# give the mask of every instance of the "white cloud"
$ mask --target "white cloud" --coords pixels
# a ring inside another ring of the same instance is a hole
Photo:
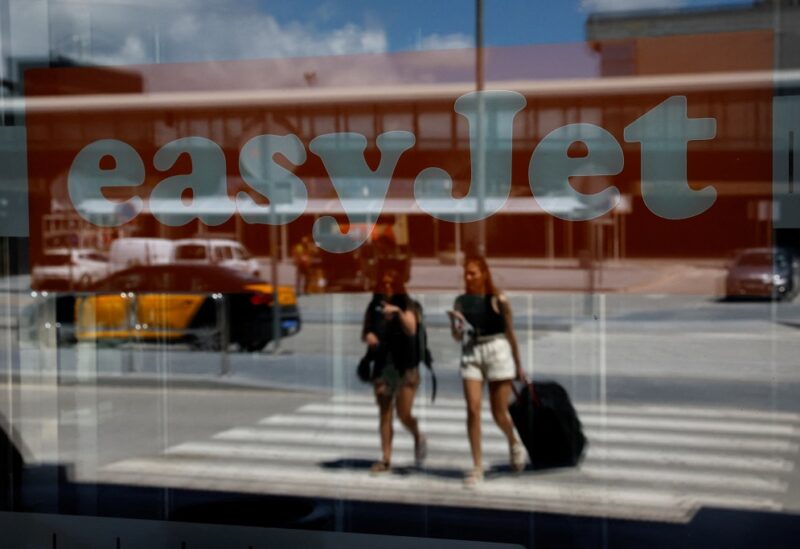
[[[367,18],[362,22],[349,21],[333,26],[331,4],[314,16],[285,22],[261,10],[253,0],[235,3],[228,0],[164,0],[160,5],[154,0],[104,0],[90,3],[67,0],[52,0],[48,9],[45,0],[12,0],[14,56],[31,55],[46,59],[49,52],[84,63],[115,66],[142,64],[270,58],[279,59],[271,75],[237,73],[225,63],[214,63],[204,72],[185,71],[176,76],[185,87],[201,89],[212,81],[221,82],[235,75],[236,85],[282,87],[305,85],[305,74],[314,74],[317,86],[350,86],[370,82],[386,85],[399,82],[436,82],[442,79],[441,68],[447,65],[449,78],[458,70],[469,79],[474,58],[463,51],[473,46],[473,36],[459,33],[423,35],[414,46],[424,50],[445,50],[435,55],[406,58],[402,56],[372,55],[360,59],[358,63],[326,63],[319,60],[321,56],[367,53],[386,54],[389,49],[388,37],[380,21]],[[144,85],[147,90],[160,89],[160,82],[149,80]]]
[[[418,49],[425,50],[452,49],[459,49],[474,47],[474,37],[461,33],[457,33],[442,35],[435,33],[422,38],[418,45]]]
[[[651,9],[666,8],[675,8],[687,5],[687,0],[580,0],[580,6],[581,10],[587,12],[631,11],[639,11]]]
[[[31,1],[25,2],[11,2],[9,6],[10,34],[11,56],[16,57],[46,57],[48,53],[47,35],[48,31],[47,18],[47,7],[45,0]],[[5,56],[8,52],[3,52]]]
[[[260,10],[255,1],[234,2],[223,0],[140,0],[135,4],[128,0],[103,0],[91,3],[62,0],[53,2],[49,11],[42,0],[30,2],[31,9],[18,0],[17,19],[11,22],[20,45],[15,50],[18,54],[44,54],[48,51],[90,63],[121,65],[126,64],[256,58],[333,55],[385,52],[389,46],[385,30],[375,23],[363,24],[349,22],[337,27],[326,25],[323,17],[281,23],[270,14]],[[47,33],[27,31],[48,28],[52,43],[47,44]]]

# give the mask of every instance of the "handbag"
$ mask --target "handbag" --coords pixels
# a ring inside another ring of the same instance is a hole
[[[358,377],[362,382],[367,383],[371,381],[372,377],[372,365],[373,361],[369,358],[369,352],[359,361],[356,372]]]
[[[378,347],[372,348],[368,347],[365,354],[358,363],[356,372],[359,379],[365,383],[371,383],[377,376],[378,372],[377,363],[379,354]]]

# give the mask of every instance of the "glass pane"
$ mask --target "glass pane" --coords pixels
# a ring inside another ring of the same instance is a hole
[[[794,0],[603,0],[468,2],[153,0],[0,0],[0,450],[0,526],[12,546],[137,546],[177,537],[184,546],[366,545],[673,546],[690,539],[703,546],[740,546],[760,533],[789,546],[798,510],[797,376],[800,270],[798,181],[800,118],[800,3]]]

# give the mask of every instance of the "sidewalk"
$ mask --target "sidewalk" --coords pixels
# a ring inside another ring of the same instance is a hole
[[[692,260],[681,259],[671,260],[615,260],[595,263],[594,271],[581,267],[576,259],[514,258],[491,258],[489,262],[496,285],[506,291],[543,291],[589,293],[670,293],[704,295],[720,295],[726,270],[722,261],[710,259]],[[447,289],[459,290],[463,287],[462,268],[454,264],[446,265],[434,259],[423,259],[414,261],[408,286],[411,291],[431,291]]]
[[[590,294],[615,293],[721,296],[726,271],[722,260],[708,259],[634,259],[609,261],[596,264],[593,285],[590,280],[590,271],[580,267],[576,259],[516,258],[491,258],[490,263],[495,285],[506,292],[540,292]],[[460,265],[443,263],[435,258],[420,258],[413,260],[407,289],[416,294],[459,294],[463,289],[463,271]],[[0,278],[0,327],[14,329],[17,325],[19,312],[32,301],[29,275],[14,275]],[[283,261],[278,266],[278,280],[281,285],[295,286],[295,268],[291,261]],[[263,267],[262,271],[268,279],[271,272],[268,258],[258,258]],[[363,311],[356,311],[359,318]],[[544,324],[552,324],[546,318]]]
[[[683,293],[709,295],[719,294],[726,270],[724,261],[712,258],[700,259],[637,259],[611,260],[595,263],[593,289],[590,283],[590,271],[580,265],[576,258],[490,258],[489,262],[496,286],[508,291],[554,291],[614,293],[618,292],[645,293]],[[453,263],[444,263],[435,258],[416,258],[412,260],[411,275],[407,285],[409,290],[420,291],[452,290],[457,292],[463,287],[462,267]],[[30,275],[23,274],[0,278],[0,293],[30,293]],[[280,284],[292,286],[295,281],[295,267],[291,261],[281,261],[278,266],[278,278]],[[271,271],[269,258],[259,257],[265,278],[269,278]]]

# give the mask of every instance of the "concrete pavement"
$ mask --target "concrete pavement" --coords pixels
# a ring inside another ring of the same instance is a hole
[[[723,261],[716,260],[689,260],[685,259],[665,260],[624,260],[597,262],[592,270],[582,266],[575,260],[565,259],[497,258],[488,260],[495,283],[501,289],[509,291],[595,292],[600,293],[667,293],[705,295],[721,295],[726,271]],[[461,266],[443,264],[433,259],[419,259],[414,261],[408,286],[411,291],[430,291],[447,289],[458,291],[464,286]]]
[[[464,490],[460,475],[471,466],[465,431],[464,399],[443,399],[432,406],[419,399],[415,410],[429,441],[429,458],[420,470],[413,466],[411,437],[397,423],[393,461],[395,473],[376,476],[368,474],[369,463],[378,455],[377,412],[372,398],[345,393],[298,407],[294,412],[271,414],[254,423],[238,425],[205,438],[167,446],[160,455],[127,458],[97,469],[97,477],[85,477],[78,480],[140,485],[222,489],[232,491],[422,505],[437,505],[686,523],[703,506],[766,511],[794,512],[796,503],[789,489],[794,477],[800,433],[800,415],[756,410],[623,405],[577,404],[589,439],[588,453],[580,467],[544,472],[509,473],[507,444],[484,410],[484,452],[488,470],[486,481],[473,490]]]

